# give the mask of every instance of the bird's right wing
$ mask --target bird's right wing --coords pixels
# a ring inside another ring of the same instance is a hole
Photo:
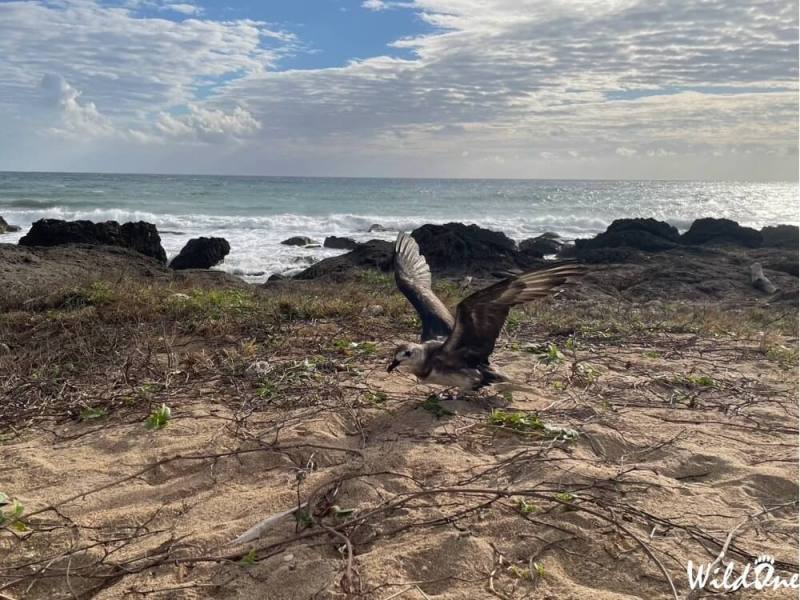
[[[472,294],[459,303],[453,332],[442,347],[442,354],[449,356],[466,366],[475,367],[481,364],[487,364],[489,355],[493,352],[496,340],[504,324],[511,307],[539,298],[549,296],[560,286],[583,273],[584,269],[581,265],[573,263],[563,263],[543,270],[525,273],[505,280]]]
[[[394,258],[395,279],[398,287],[418,312],[422,323],[422,341],[449,336],[453,328],[454,320],[452,314],[432,290],[431,274],[430,269],[424,257],[420,254],[418,245],[410,235],[400,232],[395,243]]]

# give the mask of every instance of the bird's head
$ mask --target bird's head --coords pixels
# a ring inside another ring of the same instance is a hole
[[[403,343],[396,348],[392,361],[387,368],[387,372],[391,372],[401,366],[415,366],[424,363],[424,349],[421,344],[407,343]]]

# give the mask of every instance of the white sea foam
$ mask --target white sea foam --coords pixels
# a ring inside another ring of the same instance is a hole
[[[7,234],[2,241],[15,243],[33,221],[44,218],[99,221],[115,220],[121,223],[129,221],[143,221],[154,223],[162,233],[162,244],[171,259],[190,238],[202,236],[225,237],[231,245],[231,253],[219,268],[241,275],[247,280],[255,282],[264,281],[272,273],[291,273],[307,266],[309,260],[319,260],[342,252],[325,248],[301,248],[279,244],[282,240],[295,235],[307,236],[321,243],[329,235],[349,237],[358,241],[373,239],[391,240],[401,231],[410,231],[426,223],[439,224],[455,220],[443,218],[411,218],[402,216],[337,214],[321,217],[292,214],[264,216],[178,215],[116,209],[72,210],[62,207],[55,207],[42,210],[12,209],[3,212],[8,221],[22,226],[23,231],[18,234]],[[474,223],[487,228],[504,232],[512,238],[519,240],[549,231],[555,231],[567,237],[589,235],[603,230],[608,223],[598,219],[543,215],[528,219],[496,218],[458,219],[466,223]],[[382,232],[368,232],[369,227],[377,222],[387,230]]]
[[[728,217],[754,227],[783,222],[797,223],[796,184],[727,184],[680,182],[399,182],[395,180],[300,180],[86,175],[71,178],[67,188],[57,175],[5,174],[12,182],[5,189],[0,184],[0,215],[23,228],[21,233],[3,235],[0,242],[16,242],[32,222],[44,218],[101,221],[145,221],[157,224],[167,255],[174,256],[191,237],[222,236],[231,243],[231,253],[219,268],[242,275],[251,281],[264,281],[270,274],[297,271],[310,262],[341,253],[337,250],[283,246],[281,240],[300,234],[321,242],[329,235],[350,237],[358,241],[394,238],[398,231],[410,231],[426,223],[439,224],[454,221],[477,224],[520,240],[553,231],[567,238],[588,237],[604,230],[614,218],[644,216],[667,221],[685,231],[694,219],[703,216]],[[367,228],[377,222],[387,231],[369,233]]]

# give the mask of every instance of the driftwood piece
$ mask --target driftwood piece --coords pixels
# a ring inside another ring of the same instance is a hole
[[[751,283],[755,288],[768,294],[772,294],[776,292],[778,288],[764,275],[761,263],[757,262],[752,264],[750,268],[751,276]]]

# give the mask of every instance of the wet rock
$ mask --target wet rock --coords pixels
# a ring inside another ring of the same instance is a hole
[[[689,230],[681,236],[681,241],[685,244],[697,245],[706,244],[732,244],[752,248],[760,247],[763,239],[761,232],[751,228],[741,226],[735,221],[727,219],[703,218],[694,221]]]
[[[328,258],[320,261],[294,276],[297,279],[313,279],[326,276],[341,277],[346,275],[350,272],[362,268],[375,268],[382,271],[388,271],[392,269],[393,253],[393,243],[380,240],[371,240],[358,246],[350,252],[339,256]]]
[[[562,245],[557,255],[558,258],[563,259],[568,259],[575,258],[577,253],[576,247],[574,242],[566,242],[562,244]]]
[[[482,228],[475,225],[466,225],[459,223],[449,223],[444,225],[424,225],[411,233],[419,245],[421,251],[433,271],[444,272],[485,272],[505,268],[515,268],[519,266],[516,243],[503,233]]]
[[[350,250],[355,248],[358,244],[358,243],[350,238],[334,236],[329,236],[325,238],[323,245],[325,248],[338,249],[345,249]]]
[[[173,269],[177,270],[188,269],[208,269],[220,263],[230,251],[230,245],[224,238],[208,237],[190,239],[177,256],[171,262],[169,266]]]
[[[0,234],[12,232],[16,232],[20,231],[20,227],[15,225],[9,225],[1,215],[0,218]]]
[[[368,233],[379,232],[384,232],[388,230],[386,228],[379,224],[371,224],[367,231]]]
[[[658,252],[675,248],[680,242],[680,237],[677,229],[667,223],[652,218],[616,219],[604,232],[591,239],[580,239],[575,241],[575,252],[578,257],[593,262],[617,262],[627,260],[632,254],[630,249],[648,252]],[[617,251],[609,251],[609,249],[629,249]]]
[[[768,226],[761,229],[762,241],[763,246],[772,247],[781,247],[794,249],[798,248],[800,238],[799,233],[798,226],[792,225],[778,225],[776,226]]]
[[[560,240],[558,234],[546,233],[536,237],[524,240],[519,243],[519,250],[521,253],[541,258],[547,255],[557,254],[561,251],[563,244]]]
[[[293,257],[291,263],[299,265],[311,265],[319,261],[315,257],[311,256],[296,256],[298,257]]]
[[[280,243],[284,245],[295,246],[308,246],[314,244],[318,244],[320,243],[308,237],[304,236],[294,236],[280,242]]]
[[[96,223],[89,221],[67,221],[55,219],[43,219],[34,223],[28,232],[18,243],[23,246],[56,246],[69,244],[107,245],[133,249],[162,263],[166,263],[166,254],[163,248],[155,225],[141,221],[125,223],[121,225],[115,221]]]

